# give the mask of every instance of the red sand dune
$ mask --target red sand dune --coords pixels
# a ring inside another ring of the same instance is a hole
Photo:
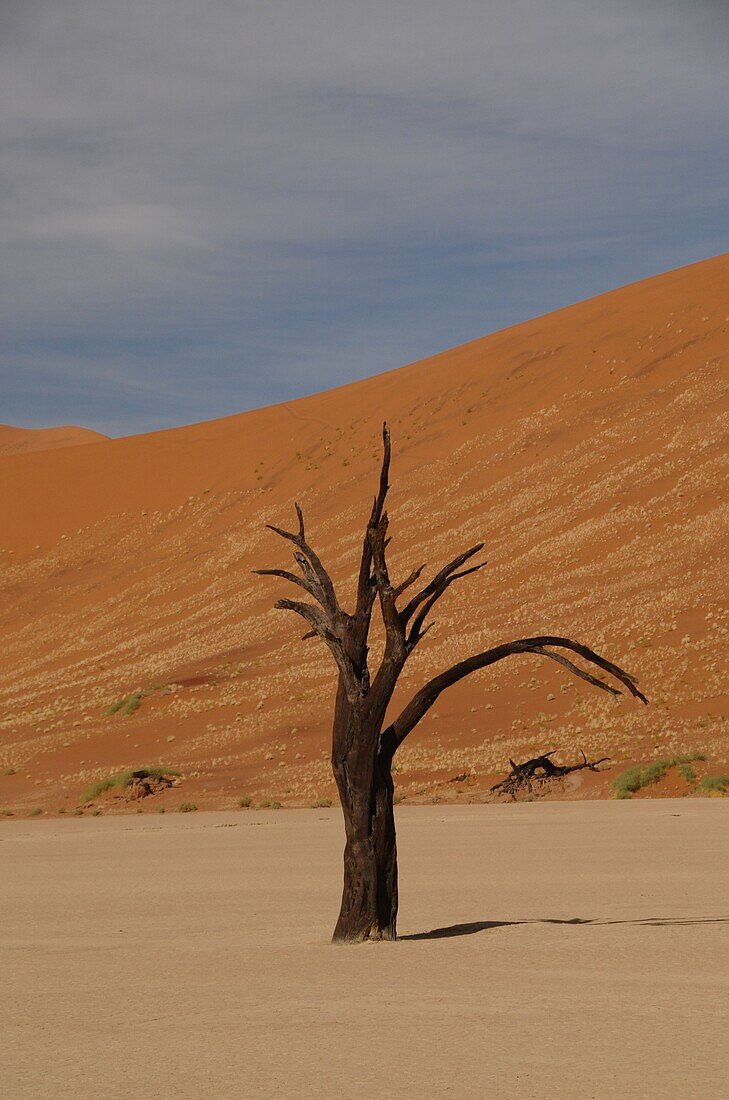
[[[301,642],[299,621],[271,606],[286,584],[250,575],[252,568],[287,564],[288,550],[263,524],[291,524],[294,498],[303,504],[310,539],[330,566],[347,599],[377,474],[381,421],[391,423],[394,451],[390,503],[392,573],[399,576],[426,559],[435,569],[460,549],[484,538],[491,566],[452,590],[438,607],[437,625],[413,658],[395,706],[441,666],[502,640],[540,632],[578,637],[639,676],[652,706],[610,700],[535,657],[513,658],[445,693],[400,753],[397,780],[408,800],[468,798],[504,774],[508,760],[555,748],[612,756],[617,764],[694,750],[707,753],[709,770],[726,770],[726,467],[729,256],[723,256],[621,289],[383,375],[305,399],[216,421],[148,435],[0,458],[2,606],[0,610],[0,809],[72,807],[87,784],[123,767],[164,764],[181,770],[182,786],[156,798],[171,807],[187,796],[202,806],[232,806],[240,795],[298,805],[334,795],[326,757],[334,678],[332,664],[317,642]],[[605,796],[616,770],[578,782],[572,796]],[[112,702],[139,689],[150,692],[132,714],[101,715]]]
[[[28,429],[0,424],[0,457],[34,451],[45,451],[58,448],[75,446],[103,440],[107,438],[101,434],[85,428],[71,426],[37,429]]]

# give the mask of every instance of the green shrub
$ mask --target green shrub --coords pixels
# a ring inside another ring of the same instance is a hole
[[[697,778],[696,772],[690,764],[685,763],[679,765],[678,768],[679,773],[686,782],[692,784],[696,782]]]
[[[92,812],[92,816],[100,816],[102,812],[100,808],[95,808]]]
[[[117,781],[117,777],[111,776],[97,782],[93,784],[84,791],[81,796],[81,803],[87,803],[93,801],[96,797],[110,789],[123,785]]]
[[[177,812],[182,813],[187,813],[197,811],[197,807],[194,803],[186,801],[180,804]]]
[[[258,808],[261,809],[270,808],[271,804],[272,803],[268,800],[263,800],[258,804]]]
[[[707,776],[702,779],[700,786],[701,789],[708,792],[717,791],[724,793],[729,789],[729,775],[719,775]]]
[[[102,716],[105,717],[110,716],[118,712],[125,705],[126,701],[126,697],[125,697],[118,700],[112,704],[103,712]]]
[[[248,808],[252,805],[252,800],[250,796],[242,796],[238,801],[239,807],[244,808]]]
[[[317,800],[312,804],[312,808],[328,808],[332,806],[332,800],[327,798],[322,798]]]
[[[138,690],[125,697],[119,699],[108,707],[101,715],[105,717],[110,716],[117,713],[123,709],[126,715],[132,715],[139,707],[143,699],[147,697],[155,690],[164,690],[164,685],[155,685],[151,690]]]
[[[129,696],[124,707],[124,712],[127,716],[133,714],[139,706],[142,700],[147,694],[146,692],[140,692],[136,692]]]
[[[28,816],[33,817],[41,815],[43,811],[41,807],[35,807],[29,812]]]
[[[671,758],[658,760],[649,764],[637,765],[629,769],[616,778],[613,782],[615,797],[619,799],[630,798],[632,794],[643,788],[660,781],[672,767],[686,765],[692,762],[705,760],[705,754],[697,753],[675,755]]]
[[[273,801],[271,804],[271,808],[277,810],[282,808],[282,804],[278,801]]]

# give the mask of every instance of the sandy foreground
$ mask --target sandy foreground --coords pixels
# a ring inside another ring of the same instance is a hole
[[[328,944],[339,901],[342,826],[337,810],[219,813],[3,823],[0,829],[2,1026],[0,1092],[5,1097],[576,1097],[716,1098],[729,1096],[729,803],[720,799],[401,808],[399,815],[401,894],[399,943],[346,948]]]

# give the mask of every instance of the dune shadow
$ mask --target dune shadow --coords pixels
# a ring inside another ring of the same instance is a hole
[[[720,917],[688,918],[655,917],[617,920],[600,918],[538,918],[522,920],[506,921],[491,920],[462,923],[433,929],[428,931],[398,936],[399,941],[429,940],[470,935],[502,927],[512,927],[521,925],[540,924],[583,926],[599,926],[626,925],[638,927],[666,927],[691,926],[705,924],[729,923],[729,915]]]

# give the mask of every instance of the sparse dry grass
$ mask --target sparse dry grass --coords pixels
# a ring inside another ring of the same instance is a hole
[[[568,757],[580,751],[651,764],[679,754],[698,739],[720,768],[729,763],[719,702],[726,683],[721,654],[729,635],[729,612],[715,600],[722,589],[727,506],[715,491],[726,470],[726,419],[719,410],[723,366],[703,349],[704,337],[685,351],[677,316],[641,322],[618,353],[606,335],[581,375],[555,335],[511,349],[508,388],[521,387],[518,411],[492,425],[481,371],[454,375],[436,390],[426,387],[396,411],[392,506],[392,575],[399,578],[426,557],[434,569],[458,547],[486,537],[490,569],[447,595],[428,643],[412,659],[402,683],[404,698],[444,665],[497,640],[548,629],[582,638],[639,675],[653,705],[645,709],[606,701],[531,657],[503,664],[447,695],[398,754],[400,790],[427,800],[453,771],[500,776],[509,759],[558,747]],[[190,497],[163,511],[111,515],[22,560],[8,560],[0,621],[8,639],[0,681],[0,760],[5,774],[26,773],[40,796],[99,782],[95,739],[123,747],[117,758],[130,763],[142,747],[163,757],[167,737],[175,737],[175,759],[194,775],[240,772],[252,798],[310,804],[332,788],[326,741],[333,691],[332,662],[317,644],[300,645],[290,623],[270,607],[276,591],[249,578],[248,568],[274,562],[264,523],[289,517],[288,491],[269,489],[277,480],[300,493],[312,534],[337,580],[352,581],[366,505],[363,479],[377,471],[371,424],[355,421],[321,429],[320,437],[275,450],[255,474],[262,482]],[[194,665],[215,672],[215,682],[172,689],[148,708],[141,688],[113,704],[119,723],[100,716],[121,685],[164,684],[178,669]],[[533,367],[571,372],[572,382],[548,400],[527,386]],[[318,483],[308,488],[304,468],[335,471],[341,488],[329,501]],[[429,455],[427,480],[413,456],[434,431],[455,442]],[[76,761],[61,777],[45,761],[68,750]],[[94,611],[78,632],[78,601],[92,603]],[[433,501],[445,485],[449,490],[433,517]],[[53,617],[43,595],[53,586]],[[648,367],[661,354],[660,375]],[[230,790],[212,796],[230,801]]]

